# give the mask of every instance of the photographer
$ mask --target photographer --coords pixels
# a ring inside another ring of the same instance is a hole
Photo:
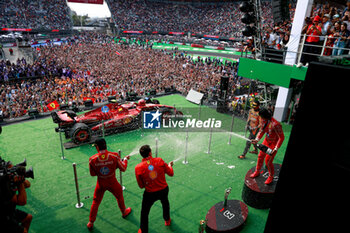
[[[320,37],[322,34],[322,29],[319,24],[320,24],[321,18],[317,15],[312,21],[308,16],[305,20],[306,25],[304,27],[302,31],[303,35],[305,32],[307,35],[305,42],[303,53],[301,58],[301,62],[304,64],[308,63],[312,61],[316,61],[318,56],[320,52],[319,45]]]
[[[20,210],[16,209],[16,205],[22,206],[26,205],[27,201],[27,196],[26,191],[25,189],[30,187],[30,182],[27,179],[18,186],[18,193],[13,196],[11,200],[10,208],[13,208],[9,210],[12,212],[12,218],[8,225],[9,227],[9,232],[27,233],[29,230],[30,225],[32,220],[32,215]]]
[[[13,167],[10,161],[2,165],[1,169],[0,184],[0,204],[1,208],[0,213],[0,223],[1,229],[7,230],[4,232],[11,233],[27,233],[29,229],[32,219],[32,215],[20,210],[16,209],[16,205],[24,206],[27,202],[27,195],[25,189],[30,187],[30,182],[24,178],[28,175],[22,174],[22,170],[25,174],[25,167],[23,166],[15,166],[16,174],[13,174]]]

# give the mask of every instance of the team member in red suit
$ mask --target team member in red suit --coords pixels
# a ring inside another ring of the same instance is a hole
[[[265,182],[265,184],[271,184],[273,180],[274,172],[273,161],[276,154],[278,150],[282,144],[284,140],[284,135],[281,124],[277,120],[273,118],[271,112],[266,109],[260,109],[259,114],[262,120],[262,127],[257,135],[256,139],[252,140],[252,144],[257,144],[260,139],[266,134],[266,136],[262,144],[268,147],[274,151],[269,155],[261,151],[259,152],[258,159],[255,172],[250,177],[254,178],[260,175],[260,170],[262,167],[265,158],[265,163],[269,172],[269,176]]]
[[[143,196],[141,212],[141,220],[140,228],[138,233],[148,233],[148,218],[150,210],[155,201],[160,200],[163,207],[163,217],[165,221],[165,225],[168,226],[171,224],[170,211],[170,207],[168,197],[169,188],[165,178],[165,174],[171,176],[175,175],[172,167],[173,165],[173,161],[168,164],[164,162],[162,158],[153,158],[152,155],[151,149],[149,145],[145,145],[140,148],[140,153],[143,158],[141,163],[138,164],[135,168],[135,173],[138,185],[141,189],[145,188]]]
[[[103,198],[103,196],[106,190],[110,191],[115,197],[118,203],[119,208],[122,213],[122,217],[124,218],[130,214],[131,208],[126,208],[124,203],[123,192],[122,188],[115,176],[115,170],[118,168],[125,173],[130,156],[126,156],[122,161],[118,153],[107,151],[106,141],[102,138],[95,140],[95,146],[98,152],[98,153],[90,157],[89,164],[89,168],[91,176],[97,176],[97,182],[96,187],[94,192],[93,201],[90,212],[89,221],[87,225],[88,229],[93,229],[93,224],[96,219],[97,214],[99,206]]]

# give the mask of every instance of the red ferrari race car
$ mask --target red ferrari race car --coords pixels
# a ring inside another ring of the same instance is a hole
[[[142,111],[158,111],[165,117],[168,115],[183,116],[182,112],[176,110],[173,106],[163,105],[159,104],[159,102],[155,100],[156,103],[147,103],[142,99],[135,103],[133,102],[124,104],[110,103],[85,113],[81,115],[77,115],[74,111],[68,110],[64,110],[56,112],[52,112],[51,115],[54,123],[58,124],[55,132],[64,132],[67,139],[70,137],[75,144],[82,144],[90,141],[93,135],[101,135],[105,132],[105,135],[121,132],[138,128],[142,125]]]

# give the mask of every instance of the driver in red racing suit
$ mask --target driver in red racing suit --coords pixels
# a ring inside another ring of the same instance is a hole
[[[262,167],[265,158],[265,163],[269,173],[269,176],[265,182],[265,184],[270,184],[273,182],[274,170],[273,161],[276,154],[278,150],[282,144],[284,140],[284,135],[281,124],[277,120],[273,118],[271,112],[266,109],[260,109],[259,114],[262,120],[261,129],[257,135],[256,139],[252,140],[252,143],[256,145],[261,138],[266,134],[266,136],[262,144],[268,147],[273,150],[271,155],[267,154],[262,151],[259,152],[256,168],[255,172],[249,177],[254,178],[260,175],[260,171]]]
[[[100,138],[95,141],[95,146],[98,152],[98,153],[89,158],[89,168],[91,176],[97,176],[97,182],[94,193],[92,206],[90,211],[89,222],[87,226],[90,231],[93,227],[93,224],[96,219],[97,214],[99,206],[103,198],[104,194],[106,190],[110,191],[115,197],[123,217],[124,218],[130,214],[131,208],[126,208],[124,203],[123,192],[122,188],[115,176],[115,171],[118,167],[122,172],[126,171],[128,160],[131,156],[127,156],[122,160],[118,153],[107,151],[106,141],[102,138]]]

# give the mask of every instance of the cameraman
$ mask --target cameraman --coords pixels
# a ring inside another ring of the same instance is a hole
[[[32,219],[32,215],[20,210],[16,209],[16,205],[22,206],[26,205],[27,201],[27,196],[26,191],[25,189],[30,187],[30,182],[27,180],[25,180],[18,185],[18,193],[13,196],[11,200],[13,204],[14,214],[14,219],[18,224],[15,232],[21,232],[26,233],[30,230],[29,229]]]
[[[25,189],[30,187],[30,182],[23,177],[25,176],[20,176],[16,175],[13,179],[12,182],[17,184],[17,191],[14,191],[10,188],[9,181],[2,180],[1,185],[2,198],[1,199],[1,212],[0,214],[1,218],[0,220],[1,228],[6,230],[6,232],[11,233],[28,233],[29,229],[32,219],[32,215],[20,210],[16,209],[16,205],[24,206],[27,202],[27,195]]]

